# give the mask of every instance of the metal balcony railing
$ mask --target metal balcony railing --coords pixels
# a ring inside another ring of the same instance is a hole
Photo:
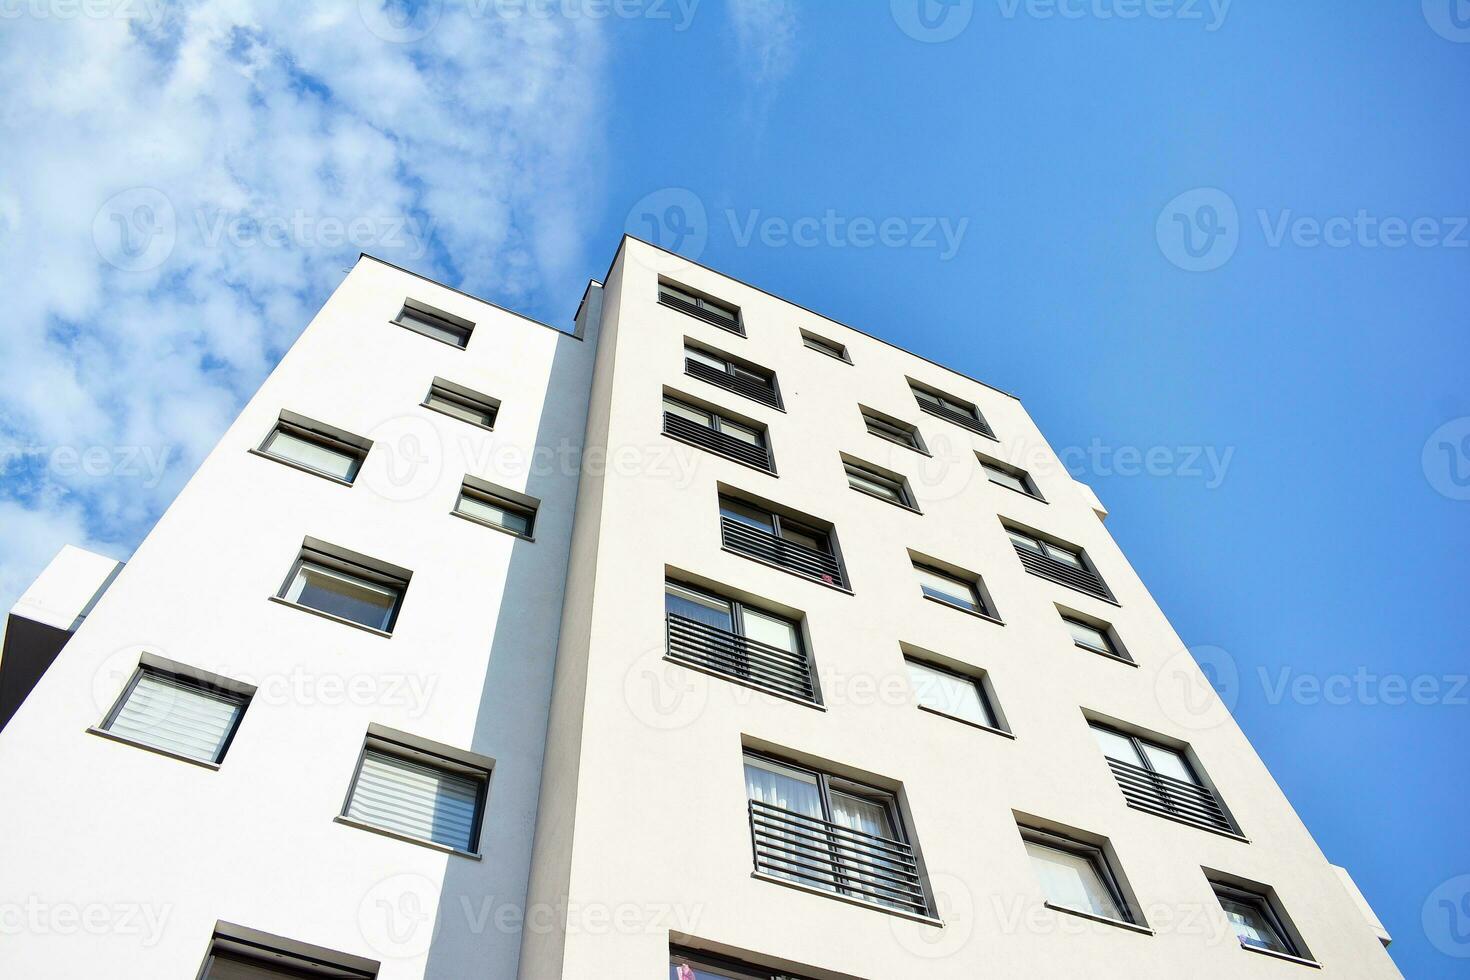
[[[797,544],[771,532],[759,529],[728,517],[721,517],[722,544],[733,551],[771,563],[791,572],[842,588],[847,588],[841,566],[834,555]]]
[[[774,472],[769,450],[763,446],[757,446],[669,412],[663,414],[663,430],[665,434],[730,459],[770,472]]]
[[[1099,575],[1089,569],[1080,569],[1070,564],[1037,552],[1018,544],[1014,544],[1015,550],[1026,570],[1032,574],[1045,578],[1076,590],[1112,602],[1116,600]]]
[[[939,405],[933,404],[920,400],[919,405],[921,410],[927,413],[954,423],[973,431],[989,437],[994,438],[993,430],[980,413],[976,410],[974,415]]]
[[[809,660],[803,651],[794,653],[777,646],[747,637],[674,613],[667,613],[667,658],[718,673],[741,683],[818,704]]]
[[[749,809],[755,870],[813,887],[923,916],[930,912],[911,845],[904,842],[867,833],[751,799]]]
[[[1234,834],[1238,833],[1219,799],[1208,788],[1110,757],[1107,761],[1128,804],[1136,808],[1205,828]]]
[[[780,408],[780,400],[773,378],[760,382],[731,373],[690,358],[686,358],[686,373],[694,377],[770,406]]]

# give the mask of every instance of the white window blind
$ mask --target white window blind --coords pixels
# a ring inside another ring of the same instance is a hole
[[[244,699],[241,695],[201,687],[153,670],[143,670],[106,727],[107,731],[118,736],[204,762],[218,762],[244,708]]]
[[[431,841],[463,851],[473,851],[476,843],[481,779],[423,764],[370,747],[365,752],[345,815],[351,819],[412,838]]]

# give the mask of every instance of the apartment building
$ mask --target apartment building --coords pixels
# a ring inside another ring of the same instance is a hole
[[[1344,871],[1328,863],[1106,530],[1102,503],[1068,474],[1016,397],[638,240],[624,238],[603,281],[590,284],[570,333],[551,328],[365,256],[355,266],[123,569],[65,552],[10,615],[0,667],[0,706],[19,705],[0,735],[0,768],[15,805],[0,810],[1,976],[50,977],[622,978],[1201,977],[1396,977],[1384,932]]]

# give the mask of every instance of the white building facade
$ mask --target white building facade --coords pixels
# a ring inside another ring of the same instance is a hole
[[[20,977],[654,978],[1169,977],[1396,977],[1382,929],[1343,870],[1328,863],[1106,530],[1101,502],[1068,474],[1016,398],[644,242],[625,237],[603,282],[591,284],[568,334],[366,257],[352,270],[123,569],[65,552],[10,616],[0,674],[0,766],[12,804],[0,811],[0,975]]]

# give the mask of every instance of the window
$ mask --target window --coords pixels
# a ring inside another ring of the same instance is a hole
[[[164,754],[213,766],[222,762],[255,688],[197,671],[147,654],[97,731],[114,738],[157,750]]]
[[[378,726],[371,726],[340,820],[416,842],[429,842],[460,853],[477,853],[482,813],[493,760]]]
[[[1025,569],[1032,574],[1110,602],[1115,602],[1113,595],[1079,549],[1043,539],[1032,533],[1006,524],[1006,530]]]
[[[1111,627],[1100,621],[1086,621],[1074,614],[1062,612],[1061,617],[1069,632],[1076,646],[1086,650],[1132,663],[1132,659],[1115,639]]]
[[[989,481],[1038,500],[1044,500],[1029,474],[1022,469],[981,457],[980,464]]]
[[[910,380],[910,385],[921,410],[927,413],[962,426],[974,432],[993,438],[994,434],[991,428],[974,404],[917,384]]]
[[[472,322],[411,299],[406,299],[400,312],[393,322],[412,331],[461,349],[466,347],[474,326]]]
[[[1310,959],[1309,955],[1295,940],[1283,914],[1279,913],[1275,903],[1266,891],[1258,892],[1211,880],[1211,885],[1229,922],[1242,946],[1251,949],[1276,953],[1300,959]]]
[[[906,658],[907,672],[919,707],[940,714],[981,727],[1003,731],[980,680],[912,658]]]
[[[800,333],[804,345],[808,348],[845,362],[851,363],[851,359],[846,346],[838,342],[830,340],[802,329]]]
[[[774,512],[758,504],[722,494],[719,499],[722,539],[724,549],[842,589],[847,587],[842,565],[837,555],[832,530],[818,526],[814,520],[789,517]]]
[[[666,395],[663,399],[663,431],[667,435],[766,472],[774,472],[774,466],[767,440],[767,429],[736,420],[716,410],[699,407],[685,400]]]
[[[669,980],[804,980],[796,975],[785,972],[756,967],[725,958],[690,950],[673,947],[670,952]]]
[[[466,476],[454,509],[455,515],[528,539],[532,537],[539,502],[529,497],[471,476]]]
[[[921,586],[921,592],[927,598],[989,618],[995,618],[980,589],[978,579],[967,579],[915,559],[913,564]]]
[[[683,582],[667,580],[665,594],[668,659],[714,672],[742,684],[820,704],[809,659],[804,646],[799,622]]]
[[[875,496],[911,510],[917,510],[906,482],[898,475],[881,472],[869,465],[845,460],[844,467],[849,485],[853,489]]]
[[[371,447],[370,441],[292,412],[283,411],[274,427],[256,452],[293,466],[349,485],[353,482]]]
[[[721,354],[685,343],[685,372],[691,376],[776,408],[781,408],[781,400],[774,373],[767,369],[744,362],[738,362]]]
[[[878,413],[874,410],[859,406],[867,431],[871,434],[902,446],[923,453],[927,452],[917,428],[910,424]]]
[[[498,413],[500,404],[498,400],[436,377],[433,381],[422,406],[487,429],[493,429]]]
[[[659,302],[663,305],[679,310],[722,328],[743,336],[745,332],[738,308],[696,293],[686,288],[661,280],[659,284]]]
[[[1020,829],[1026,850],[1050,907],[1116,921],[1135,922],[1134,918],[1102,848],[1053,833],[1024,827]]]
[[[745,773],[756,868],[759,873],[863,901],[921,915],[929,915],[929,907],[893,794],[860,783],[749,752],[745,753]]]
[[[276,598],[281,601],[318,612],[331,618],[361,626],[377,632],[390,633],[412,573],[308,538]]]
[[[1218,796],[1199,776],[1183,751],[1094,721],[1089,723],[1093,736],[1103,753],[1127,803],[1134,808],[1198,827],[1236,835],[1236,829]]]
[[[200,980],[373,980],[378,976],[379,962],[346,954],[223,922],[217,922],[205,963],[200,973]]]

